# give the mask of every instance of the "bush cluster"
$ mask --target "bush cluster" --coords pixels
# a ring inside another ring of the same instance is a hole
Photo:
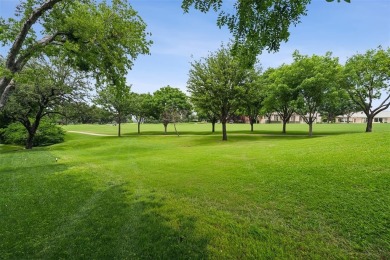
[[[63,142],[65,133],[63,129],[48,121],[42,121],[40,124],[38,129],[34,138],[33,145],[36,146],[44,146]],[[20,123],[16,122],[8,125],[6,128],[0,129],[0,135],[3,142],[7,144],[24,145],[26,144],[27,136],[28,138],[28,133],[24,126]]]

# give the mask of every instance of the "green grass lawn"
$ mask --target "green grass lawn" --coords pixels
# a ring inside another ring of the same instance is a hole
[[[234,124],[228,125],[228,142],[221,142],[220,124],[215,134],[210,134],[211,126],[207,124],[178,124],[179,137],[174,136],[173,126],[169,126],[170,135],[164,137],[162,125],[141,125],[141,136],[136,135],[136,124],[125,124],[123,128],[124,137],[106,136],[93,136],[74,133],[67,134],[65,143],[28,151],[15,147],[0,145],[0,259],[56,259],[65,258],[88,259],[288,259],[390,259],[390,124],[374,124],[373,133],[363,133],[365,126],[356,124],[315,125],[313,138],[307,137],[307,125],[288,125],[288,136],[281,135],[281,125],[255,125],[254,135],[249,132],[249,125]],[[63,127],[69,131],[80,131],[116,135],[116,126],[76,125]]]

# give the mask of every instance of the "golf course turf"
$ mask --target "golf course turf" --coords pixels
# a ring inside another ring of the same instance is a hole
[[[63,126],[67,133],[65,142],[57,145],[34,148],[31,152],[15,146],[0,145],[0,259],[58,259],[63,258],[86,259],[340,259],[390,259],[390,124],[374,124],[373,133],[364,133],[365,126],[361,124],[318,124],[314,126],[314,138],[307,137],[307,125],[287,125],[287,135],[281,134],[281,125],[255,125],[255,131],[251,134],[249,124],[228,124],[228,141],[223,143],[219,124],[216,133],[211,134],[211,124],[177,124],[179,137],[174,133],[172,124],[168,126],[169,135],[164,135],[162,124],[142,124],[140,136],[136,132],[137,124],[123,124],[122,129],[123,137],[116,137],[116,127],[111,125],[75,125]]]

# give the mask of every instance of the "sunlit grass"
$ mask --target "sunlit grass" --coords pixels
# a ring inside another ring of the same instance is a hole
[[[232,259],[297,258],[322,259],[337,258],[386,259],[390,257],[390,167],[390,125],[382,124],[374,125],[374,133],[365,134],[363,125],[315,125],[318,137],[308,138],[305,125],[289,125],[288,129],[299,136],[282,136],[278,125],[255,125],[256,134],[250,134],[248,125],[232,124],[228,126],[229,142],[221,142],[220,133],[210,135],[211,126],[207,124],[180,124],[177,129],[185,134],[179,136],[162,136],[163,125],[143,125],[146,135],[136,136],[136,125],[124,124],[125,137],[95,136],[68,133],[66,143],[30,151],[0,148],[0,254],[3,258],[22,259],[28,258],[149,259],[199,259],[203,258]],[[65,130],[84,131],[106,134],[117,134],[114,126],[66,126]]]

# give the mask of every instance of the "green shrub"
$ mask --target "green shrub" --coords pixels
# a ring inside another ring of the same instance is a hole
[[[54,144],[59,143],[64,141],[64,137],[65,133],[61,128],[47,121],[41,121],[33,141],[33,146],[42,146]],[[21,145],[25,145],[28,135],[26,128],[20,123],[12,123],[6,128],[1,130],[0,136],[2,135],[4,143],[11,144]]]

